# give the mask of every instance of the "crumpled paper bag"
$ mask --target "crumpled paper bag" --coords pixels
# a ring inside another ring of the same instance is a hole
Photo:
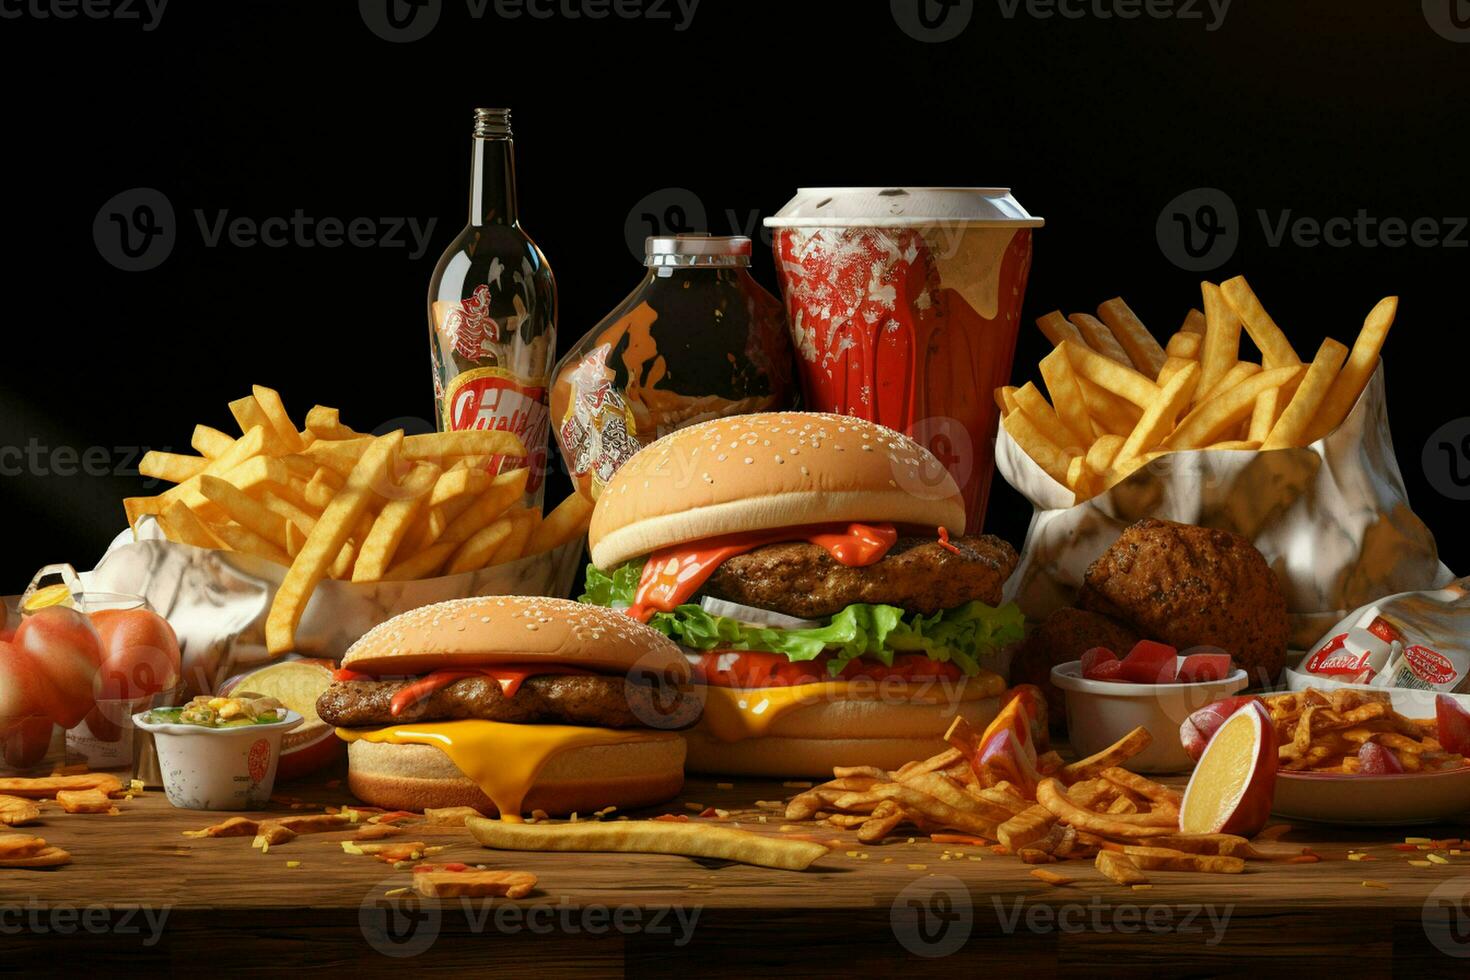
[[[189,694],[213,692],[225,679],[272,660],[265,646],[265,622],[274,593],[287,572],[284,567],[252,555],[196,547],[167,541],[151,518],[140,522],[136,542],[127,534],[118,539],[86,579],[88,589],[141,595],[175,628],[183,655],[184,683]],[[309,600],[296,633],[296,653],[338,661],[352,643],[373,626],[410,609],[458,597],[489,595],[542,595],[562,597],[569,595],[580,569],[584,542],[580,537],[553,551],[473,572],[409,582],[355,583],[331,580],[320,583]]]
[[[999,472],[1035,506],[1019,567],[1007,583],[1005,599],[1015,601],[1029,617],[1038,619],[1074,602],[1088,566],[1131,524],[1147,517],[1231,530],[1253,542],[1285,586],[1293,649],[1305,649],[1349,611],[1388,594],[1443,587],[1455,577],[1439,559],[1434,537],[1410,508],[1387,423],[1385,387],[1381,364],[1348,417],[1334,432],[1307,447],[1266,452],[1194,451],[1164,455],[1106,492],[1074,506],[1072,491],[1052,479],[1000,427],[996,457]]]

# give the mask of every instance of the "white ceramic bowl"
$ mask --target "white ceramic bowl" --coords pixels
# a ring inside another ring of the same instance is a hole
[[[1192,772],[1194,763],[1181,745],[1178,732],[1183,721],[1196,710],[1244,689],[1249,683],[1246,671],[1238,668],[1222,680],[1187,683],[1145,684],[1085,679],[1081,674],[1080,660],[1054,666],[1051,673],[1052,683],[1065,692],[1069,742],[1080,758],[1091,755],[1111,745],[1139,725],[1147,729],[1152,737],[1150,746],[1126,763],[1126,768],[1135,772],[1160,774]]]
[[[303,722],[301,714],[289,710],[280,722],[218,729],[188,724],[151,722],[144,711],[132,716],[135,726],[154,735],[166,794],[173,807],[203,810],[241,810],[262,808],[268,801],[274,786],[283,735]]]

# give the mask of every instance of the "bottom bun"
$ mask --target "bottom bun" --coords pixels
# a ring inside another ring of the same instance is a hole
[[[715,738],[701,725],[686,733],[688,745],[687,768],[692,772],[722,775],[831,778],[834,766],[873,766],[893,771],[908,762],[925,759],[949,748],[943,737],[956,714],[965,717],[973,727],[983,729],[997,715],[1000,705],[999,698],[986,698],[959,704],[959,711],[950,713],[927,734],[893,733],[871,738],[811,734],[800,737],[786,736],[755,737],[729,742]],[[905,728],[915,715],[910,711],[893,712],[901,721],[894,727]]]
[[[682,737],[671,736],[645,741],[567,749],[548,760],[524,800],[522,811],[544,810],[547,814],[589,813],[611,805],[624,809],[657,804],[673,798],[682,790],[685,747]],[[492,817],[499,812],[489,798],[438,749],[429,745],[356,742],[349,744],[349,790],[363,802],[388,809],[421,812],[426,808],[470,806]]]

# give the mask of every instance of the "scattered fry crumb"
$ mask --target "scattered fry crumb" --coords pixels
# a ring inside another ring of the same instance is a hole
[[[1376,880],[1366,879],[1361,882],[1361,887],[1367,887],[1384,889],[1388,889],[1390,886],[1386,883]]]
[[[1433,863],[1443,865],[1449,864],[1448,858],[1436,853],[1432,853],[1428,855],[1428,860]]]
[[[734,788],[734,784],[729,782],[716,782],[716,788],[722,790],[729,790]]]
[[[301,867],[301,862],[298,860],[288,860],[286,863],[286,867],[289,869],[295,869]]]

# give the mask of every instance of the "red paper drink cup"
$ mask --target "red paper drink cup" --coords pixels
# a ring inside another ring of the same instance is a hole
[[[993,471],[998,412],[992,392],[1010,381],[1022,302],[1031,260],[1031,230],[1044,224],[1024,210],[1005,188],[804,188],[765,225],[774,229],[773,249],[807,409],[851,415],[882,424],[912,436],[942,460],[963,491],[969,531],[982,528]]]

